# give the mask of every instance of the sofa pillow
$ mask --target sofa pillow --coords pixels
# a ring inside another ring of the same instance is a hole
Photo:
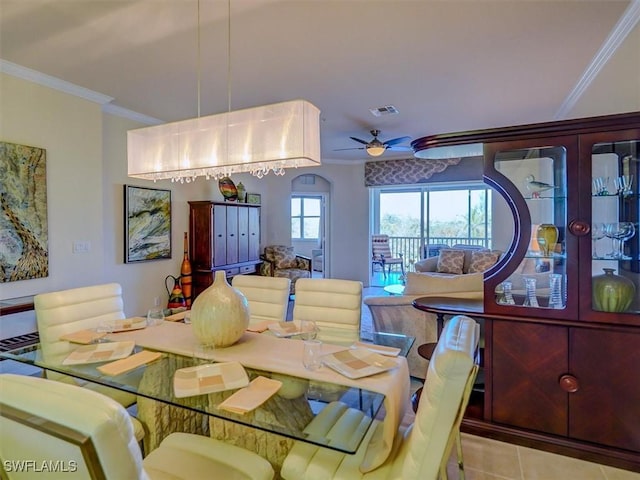
[[[469,266],[468,273],[472,273],[483,272],[493,266],[500,258],[501,252],[497,251],[490,251],[473,251],[471,257],[471,261]]]
[[[460,250],[441,250],[438,257],[438,261],[436,271],[440,273],[459,274],[463,274],[464,258],[464,251]]]
[[[479,273],[468,275],[451,275],[434,273],[423,273],[407,272],[404,295],[435,295],[440,294],[444,295],[455,292],[462,292],[483,291],[483,275]]]

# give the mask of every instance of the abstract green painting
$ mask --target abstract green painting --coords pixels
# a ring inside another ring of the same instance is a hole
[[[11,282],[44,277],[48,277],[48,233],[47,210],[46,169],[46,150],[40,148],[4,142],[0,143],[0,282]]]

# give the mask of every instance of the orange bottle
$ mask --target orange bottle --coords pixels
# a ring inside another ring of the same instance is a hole
[[[188,253],[188,240],[187,231],[184,234],[184,255],[181,267],[181,281],[182,291],[185,298],[187,308],[190,309],[192,301],[192,271]]]

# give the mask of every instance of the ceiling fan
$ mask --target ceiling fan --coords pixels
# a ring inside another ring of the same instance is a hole
[[[408,136],[399,137],[386,141],[380,141],[378,138],[380,131],[375,129],[369,131],[373,136],[373,140],[367,141],[354,137],[350,137],[351,139],[364,145],[364,147],[359,147],[339,149],[334,151],[355,150],[366,150],[367,154],[374,157],[377,157],[383,154],[387,149],[397,151],[412,151],[412,148],[408,146],[400,146],[401,143],[409,141],[412,138]]]

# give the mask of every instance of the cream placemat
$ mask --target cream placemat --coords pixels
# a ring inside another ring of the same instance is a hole
[[[66,334],[58,338],[62,340],[68,341],[73,343],[84,344],[91,344],[97,341],[107,334],[102,332],[97,332],[93,330],[86,329]]]
[[[265,320],[263,321],[254,323],[249,325],[246,330],[250,332],[259,333],[260,333],[264,332],[268,330],[270,325],[273,325],[278,323],[278,322],[271,320]]]
[[[282,385],[281,381],[271,379],[260,376],[251,381],[248,386],[241,389],[229,397],[217,407],[232,412],[242,414],[254,410],[265,402],[279,390]]]
[[[97,367],[97,370],[106,375],[115,376],[131,371],[140,366],[156,360],[162,356],[162,352],[155,352],[144,350],[128,357]]]

